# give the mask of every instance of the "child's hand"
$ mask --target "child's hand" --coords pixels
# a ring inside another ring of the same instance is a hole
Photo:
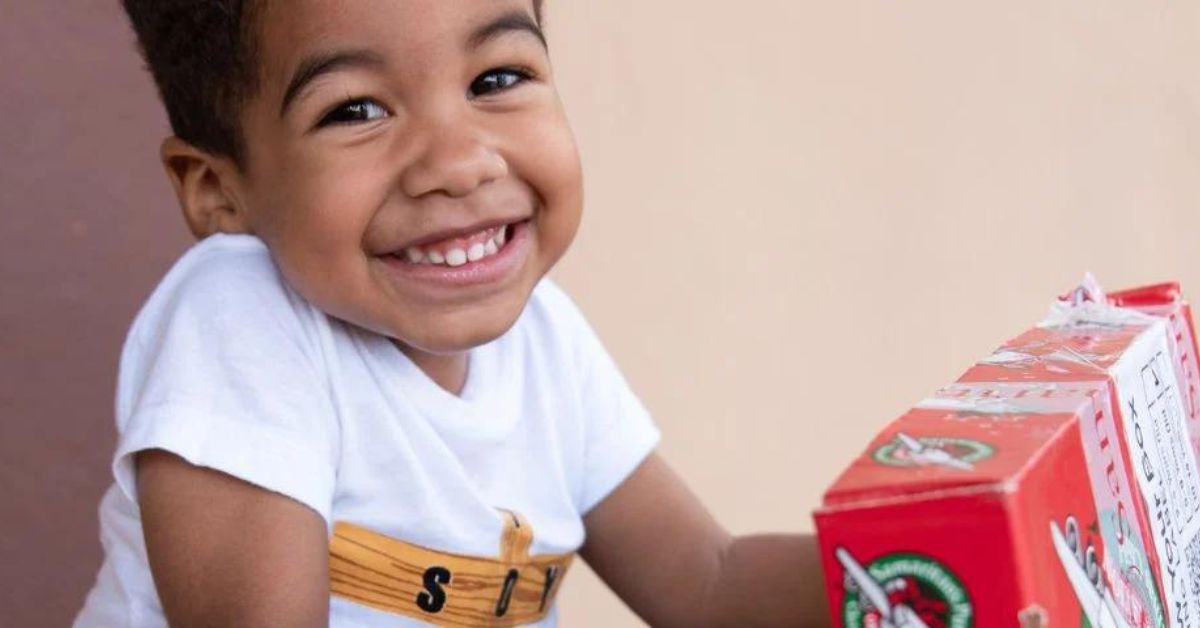
[[[654,453],[619,487],[585,516],[586,542],[580,554],[598,574],[636,613],[653,626],[828,626],[823,580],[814,536],[789,534],[732,537],[715,521],[677,475]]]
[[[163,608],[170,626],[328,626],[328,537],[323,519],[315,511],[291,499],[257,487],[220,472],[192,465],[177,456],[158,449],[137,453],[138,495],[150,567]]]

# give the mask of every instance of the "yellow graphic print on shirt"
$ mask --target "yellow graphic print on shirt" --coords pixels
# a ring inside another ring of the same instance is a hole
[[[549,612],[560,584],[573,558],[573,554],[529,556],[528,551],[533,539],[533,529],[520,513],[502,510],[505,522],[499,545],[499,558],[462,555],[436,551],[395,539],[348,522],[336,522],[330,546],[331,594],[377,609],[410,617],[438,625],[468,627],[482,626],[497,627],[517,626],[541,620]]]

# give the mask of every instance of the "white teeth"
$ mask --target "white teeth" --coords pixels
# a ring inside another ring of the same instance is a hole
[[[455,267],[463,265],[469,262],[475,262],[486,257],[497,254],[507,241],[506,235],[506,227],[500,227],[486,240],[472,244],[465,250],[461,248],[453,248],[444,252],[436,250],[426,250],[418,246],[409,246],[402,251],[403,257],[413,264],[431,264],[438,265],[443,264]]]

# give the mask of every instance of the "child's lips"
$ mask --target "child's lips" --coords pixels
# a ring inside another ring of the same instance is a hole
[[[415,254],[404,250],[380,257],[397,278],[410,285],[429,288],[461,288],[498,283],[508,278],[521,268],[530,246],[529,238],[530,220],[524,220],[496,230],[500,237],[493,234],[489,240],[495,247],[495,253],[487,252],[487,245],[476,242],[475,233],[465,238],[454,238],[448,245],[444,240],[420,251],[424,258],[414,261]],[[469,243],[470,251],[455,247],[454,243],[460,240]]]

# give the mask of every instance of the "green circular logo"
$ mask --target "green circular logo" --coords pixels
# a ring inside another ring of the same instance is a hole
[[[898,437],[877,448],[872,456],[875,461],[885,465],[901,467],[920,466],[933,463],[952,466],[956,463],[968,466],[994,456],[995,448],[986,443],[971,439],[952,437],[924,437]]]
[[[895,618],[898,613],[921,619],[928,628],[973,628],[973,608],[965,587],[956,575],[932,558],[917,553],[895,553],[882,556],[864,567],[873,583],[858,583],[847,575],[846,592],[841,609],[843,624],[848,628],[872,628],[880,626],[886,615]],[[871,587],[886,596],[890,609],[876,608],[863,591],[864,586]]]

